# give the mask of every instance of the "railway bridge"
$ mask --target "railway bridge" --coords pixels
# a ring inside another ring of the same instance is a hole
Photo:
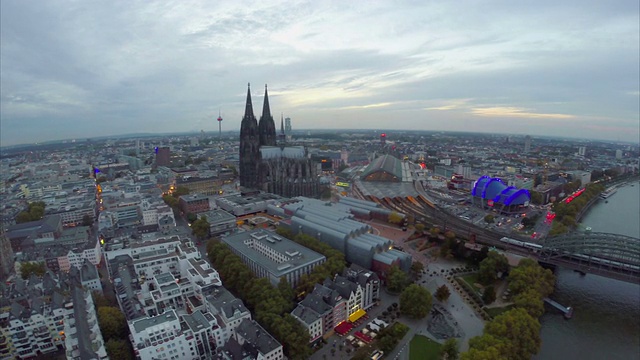
[[[546,238],[542,242],[542,248],[537,255],[539,261],[572,269],[584,273],[589,273],[634,283],[640,284],[640,239],[616,234],[592,232],[575,232]]]

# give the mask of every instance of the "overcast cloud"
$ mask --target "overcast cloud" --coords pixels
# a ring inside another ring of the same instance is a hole
[[[294,129],[339,128],[475,131],[540,135],[558,135],[639,142],[640,130],[640,18],[638,1],[433,1],[98,1],[68,1],[4,0],[0,2],[0,141],[3,146],[30,142],[143,132],[218,131],[215,119],[222,110],[223,130],[239,130],[247,84],[251,82],[256,116],[260,116],[264,83],[268,83],[272,113],[291,117]]]

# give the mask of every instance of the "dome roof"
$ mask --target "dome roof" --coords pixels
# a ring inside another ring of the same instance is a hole
[[[523,205],[530,201],[530,195],[527,189],[518,189],[512,186],[506,186],[500,178],[492,178],[486,175],[481,177],[476,181],[472,190],[472,196],[483,198],[481,199],[492,200],[494,203],[508,205]]]

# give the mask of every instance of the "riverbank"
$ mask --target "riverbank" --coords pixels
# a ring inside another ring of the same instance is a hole
[[[572,306],[575,310],[573,319],[567,321],[556,311],[550,309],[541,319],[541,332],[542,344],[540,352],[532,360],[565,359],[598,360],[604,359],[615,360],[640,360],[640,322],[636,319],[640,318],[640,290],[638,286],[589,274],[585,276],[570,270],[559,267],[556,271],[557,280],[555,291],[552,298],[563,305]],[[618,188],[618,192],[610,197],[608,203],[599,202],[583,217],[582,224],[591,227],[594,232],[613,233],[640,238],[640,206],[638,202],[640,195],[640,178],[630,184]]]
[[[618,181],[614,181],[607,183],[603,183],[606,187],[605,190],[614,187],[618,189],[631,185],[632,186],[636,185],[636,183],[640,183],[640,176],[636,175],[629,178],[625,178]],[[582,223],[582,219],[586,216],[594,205],[608,200],[604,199],[598,196],[589,201],[584,207],[576,216],[575,223]]]

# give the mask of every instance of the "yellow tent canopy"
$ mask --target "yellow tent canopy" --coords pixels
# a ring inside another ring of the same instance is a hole
[[[361,318],[362,316],[366,315],[366,313],[363,309],[359,309],[348,317],[350,322],[354,322]]]

